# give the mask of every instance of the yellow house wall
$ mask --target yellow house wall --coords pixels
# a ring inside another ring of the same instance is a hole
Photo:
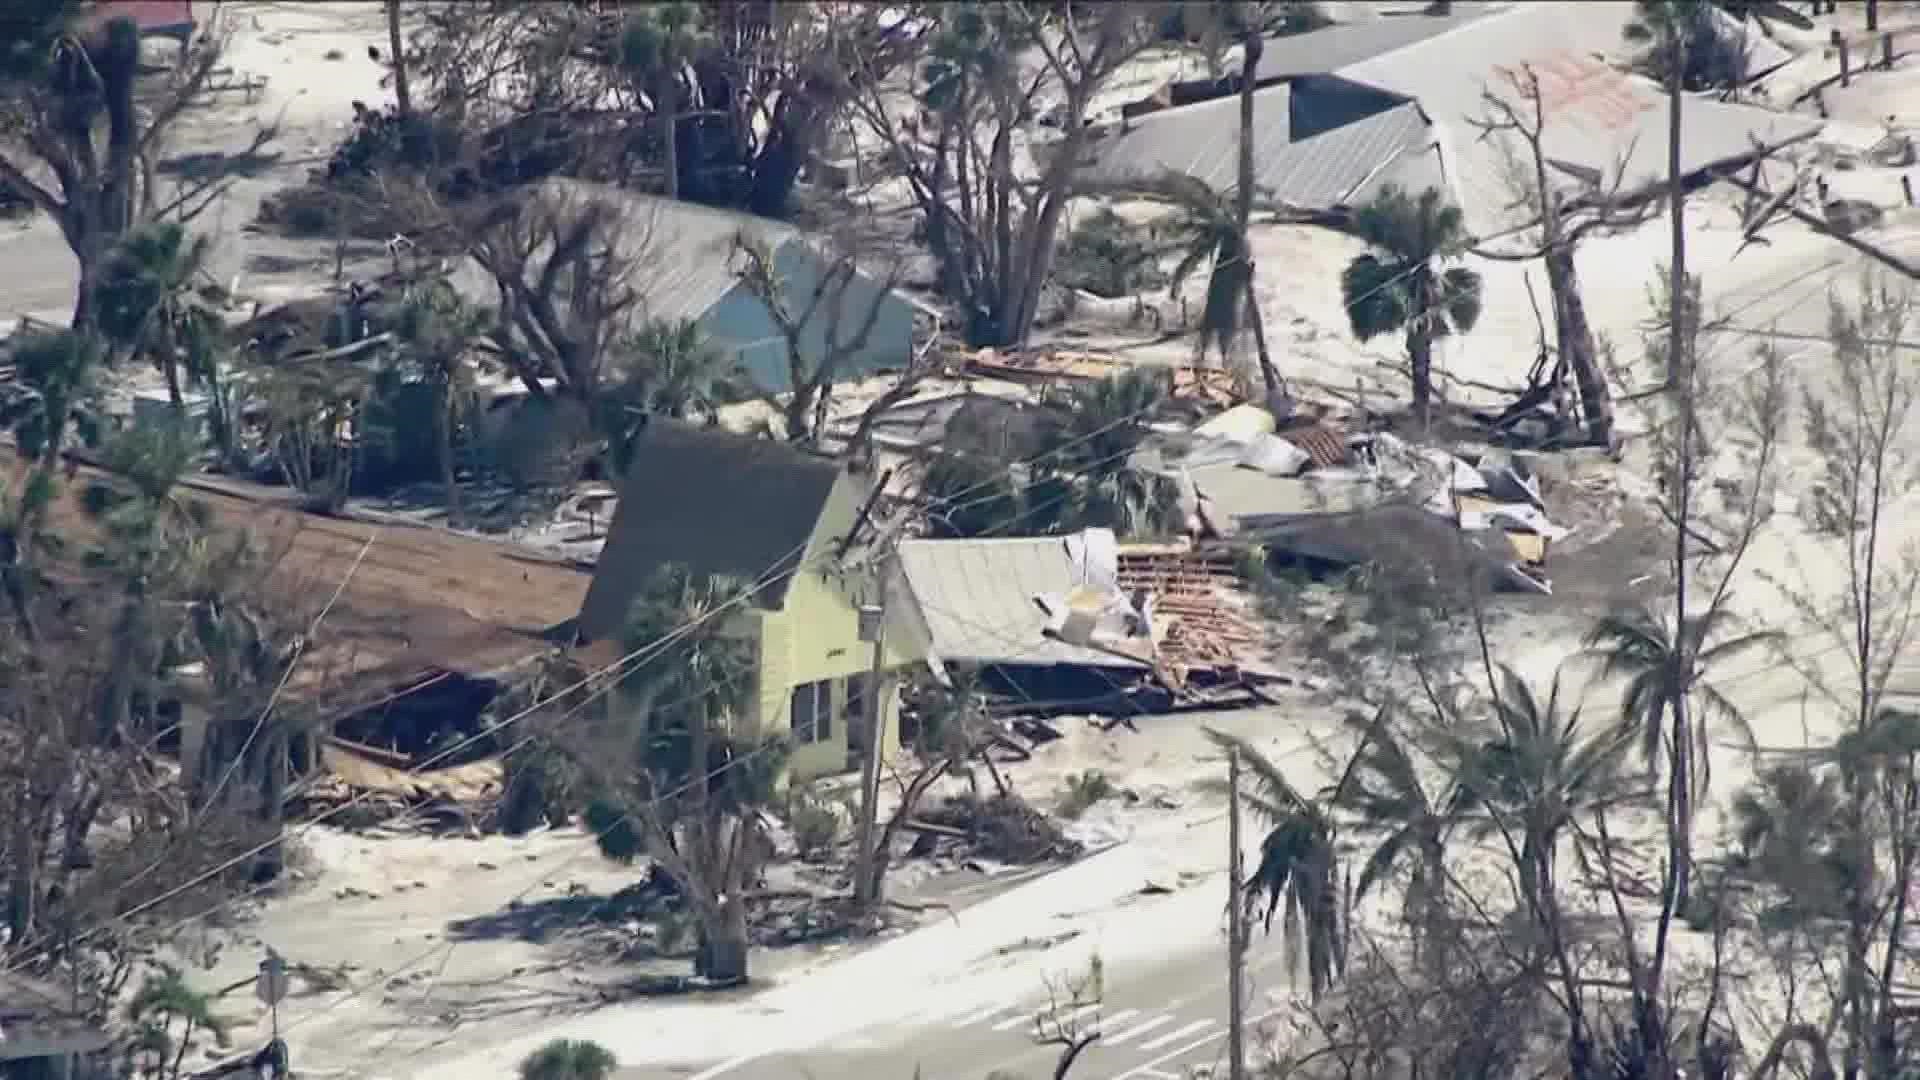
[[[759,638],[758,697],[762,731],[791,735],[790,699],[794,687],[821,680],[836,680],[830,705],[833,719],[828,737],[810,744],[793,743],[789,767],[791,779],[802,781],[846,771],[847,765],[846,677],[867,674],[872,663],[871,645],[859,637],[857,583],[844,583],[822,570],[831,558],[833,545],[846,535],[857,519],[864,496],[863,486],[844,477],[834,490],[810,540],[808,553],[779,610],[757,610],[749,616]],[[884,693],[881,723],[883,751],[890,753],[898,747],[896,694]],[[883,664],[890,672],[921,660],[890,633],[883,645]]]

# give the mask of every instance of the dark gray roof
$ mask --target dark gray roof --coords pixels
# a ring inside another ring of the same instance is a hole
[[[1472,10],[1445,16],[1414,14],[1379,17],[1334,25],[1306,33],[1266,39],[1256,71],[1256,81],[1262,83],[1304,75],[1329,73],[1397,50],[1482,17],[1482,11]]]
[[[779,573],[775,583],[755,594],[760,607],[780,607],[794,569],[812,554],[804,550],[844,471],[838,463],[780,442],[656,419],[639,438],[631,467],[622,485],[617,510],[580,615],[579,632],[592,641],[617,633],[634,598],[661,566],[678,563],[700,573],[732,575],[756,583],[770,573]]]
[[[71,995],[48,983],[15,973],[0,973],[0,1063],[93,1052],[105,1048],[111,1040],[102,1028],[76,1015],[62,1003],[71,1001]]]
[[[1284,86],[1256,92],[1256,185],[1283,206],[1318,211],[1365,202],[1397,161],[1424,153],[1435,139],[1418,104],[1403,104],[1298,142],[1288,141],[1291,90]],[[1122,184],[1131,179],[1146,179],[1166,170],[1188,172],[1221,191],[1237,184],[1238,102],[1230,99],[1150,114],[1134,122],[1127,131],[1097,143],[1097,156],[1081,175],[1094,183]]]

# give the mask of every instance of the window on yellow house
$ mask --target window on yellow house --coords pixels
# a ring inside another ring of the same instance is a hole
[[[832,736],[832,697],[830,681],[817,681],[795,687],[790,698],[790,723],[794,741],[802,745],[825,741]]]

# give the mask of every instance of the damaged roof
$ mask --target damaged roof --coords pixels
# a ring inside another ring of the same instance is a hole
[[[1533,3],[1481,18],[1326,76],[1309,76],[1294,83],[1296,127],[1318,96],[1336,113],[1353,87],[1365,87],[1420,104],[1438,130],[1449,157],[1448,176],[1474,236],[1489,236],[1525,223],[1515,215],[1508,171],[1518,140],[1510,134],[1485,139],[1475,122],[1488,116],[1488,92],[1517,103],[1520,73],[1529,67],[1540,77],[1546,108],[1545,150],[1571,188],[1634,193],[1666,180],[1667,111],[1662,90],[1649,80],[1620,70],[1637,48],[1624,38],[1633,7],[1617,3]],[[1769,148],[1811,135],[1821,126],[1818,120],[1690,95],[1683,97],[1683,172],[1690,174],[1750,156],[1755,139]],[[1755,71],[1777,65],[1785,50],[1749,30]]]
[[[64,1003],[71,1001],[71,994],[51,984],[14,972],[0,972],[0,1063],[14,1062],[95,1052],[106,1048],[112,1040],[104,1029],[74,1014]]]
[[[601,639],[618,631],[636,594],[660,567],[676,563],[698,573],[735,576],[755,583],[779,568],[779,576],[755,595],[758,606],[778,609],[783,603],[791,577],[841,477],[853,478],[839,463],[778,440],[758,438],[656,418],[637,439],[632,463],[622,485],[617,509],[580,614],[579,631],[588,639]]]
[[[549,651],[546,634],[575,614],[590,581],[587,573],[526,548],[414,524],[333,517],[301,511],[297,492],[213,477],[190,476],[176,486],[177,497],[205,507],[216,527],[252,536],[272,565],[261,588],[309,619],[337,588],[339,594],[286,689],[292,700],[340,694],[344,677],[363,691],[372,684],[398,685],[439,670],[484,677]],[[63,535],[83,536],[96,526],[80,505],[87,486],[116,483],[108,472],[82,465],[50,510]],[[23,464],[11,449],[0,451],[0,475],[17,476]]]
[[[930,654],[948,662],[1012,665],[1072,665],[1140,669],[1146,665],[1092,649],[1072,645],[1044,636],[1047,620],[1033,597],[1061,592],[1073,585],[1077,572],[1063,537],[1052,537],[901,541],[897,551],[898,567],[927,632]]]

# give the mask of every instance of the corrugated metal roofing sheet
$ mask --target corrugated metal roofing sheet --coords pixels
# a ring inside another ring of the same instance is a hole
[[[1102,652],[1070,645],[1042,636],[1046,619],[1032,598],[1037,595],[1066,593],[1076,582],[1075,571],[1062,537],[956,540],[912,540],[900,542],[897,549],[899,569],[930,635],[930,652],[943,661],[966,663],[1037,665],[1069,664],[1108,667],[1145,667]]]
[[[1432,141],[1425,118],[1417,104],[1399,106],[1298,142],[1287,142],[1290,89],[1279,87],[1255,93],[1257,136],[1255,151],[1256,186],[1281,205],[1319,211],[1364,200],[1385,168],[1407,155],[1421,153]],[[1148,179],[1169,170],[1191,174],[1223,191],[1237,184],[1239,123],[1237,101],[1229,99],[1147,115],[1121,134],[1096,144],[1096,161],[1081,173],[1097,185]]]
[[[1330,73],[1350,65],[1393,52],[1484,16],[1484,11],[1473,10],[1446,16],[1417,14],[1374,18],[1339,24],[1311,32],[1266,39],[1257,68],[1256,79],[1261,82],[1304,75]]]
[[[1623,33],[1633,10],[1628,3],[1533,3],[1469,22],[1396,51],[1342,69],[1320,85],[1355,84],[1380,89],[1419,103],[1440,133],[1450,160],[1448,174],[1474,234],[1487,237],[1523,223],[1524,209],[1506,209],[1516,201],[1508,177],[1517,142],[1512,136],[1485,138],[1474,123],[1489,116],[1488,92],[1517,103],[1520,73],[1529,67],[1539,75],[1547,108],[1545,147],[1550,158],[1568,172],[1568,188],[1578,190],[1575,172],[1599,177],[1604,190],[1632,191],[1665,178],[1666,113],[1660,88],[1614,67],[1633,52]],[[1749,154],[1753,137],[1772,145],[1810,134],[1820,125],[1806,118],[1690,97],[1683,104],[1683,165],[1689,173]],[[1313,79],[1294,85],[1295,112],[1314,109]]]

